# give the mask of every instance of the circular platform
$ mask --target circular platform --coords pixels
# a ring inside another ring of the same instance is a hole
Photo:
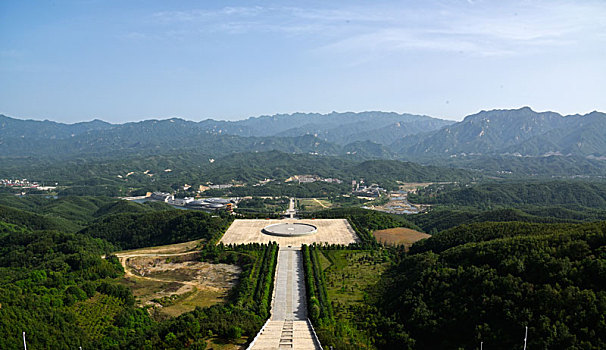
[[[291,237],[304,236],[314,234],[317,232],[317,227],[313,225],[309,224],[301,223],[280,223],[276,224],[269,225],[263,228],[262,232],[269,235],[287,237]]]

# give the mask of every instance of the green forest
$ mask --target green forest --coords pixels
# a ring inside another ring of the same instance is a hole
[[[548,209],[549,216],[532,207],[526,211],[541,215],[511,215],[525,212],[513,209],[493,211],[492,215],[478,215],[477,210],[467,213],[461,209],[462,223],[449,223],[449,229],[436,231],[437,215],[423,214],[411,218],[412,223],[434,227],[434,235],[413,245],[408,252],[396,247],[369,246],[331,247],[304,247],[304,258],[309,312],[322,343],[337,349],[401,349],[454,348],[479,349],[480,342],[493,349],[510,349],[522,345],[525,326],[529,329],[528,348],[599,349],[606,345],[606,223],[588,218],[569,219],[570,211]],[[373,227],[373,221],[350,218],[350,222],[367,229]],[[327,295],[333,297],[329,303],[323,302]],[[381,276],[373,282],[373,278],[379,270]],[[439,213],[450,210],[443,207]]]
[[[600,182],[554,180],[550,181],[525,181],[487,182],[476,184],[433,185],[418,191],[418,194],[411,194],[410,199],[416,202],[449,206],[471,206],[487,208],[495,206],[544,205],[554,206],[553,205],[579,206],[591,208],[606,208],[606,183]]]
[[[490,349],[509,349],[522,346],[524,331],[528,326],[528,348],[600,349],[606,346],[606,206],[601,206],[602,184],[598,182],[560,181],[434,185],[420,191],[414,200],[434,203],[427,213],[403,216],[358,208],[336,208],[300,214],[305,218],[346,218],[362,242],[348,246],[303,246],[303,255],[308,313],[323,347],[337,349],[479,349],[479,343]],[[269,317],[278,250],[277,244],[226,246],[216,244],[235,216],[174,209],[162,203],[135,203],[102,196],[29,196],[0,195],[0,334],[0,349],[22,348],[21,332],[25,330],[30,348],[167,349],[206,349],[219,341],[225,344],[247,344]],[[198,239],[201,261],[239,265],[240,277],[224,302],[162,320],[153,319],[145,308],[138,307],[131,289],[118,282],[125,273],[113,251],[183,242]],[[374,238],[374,230],[403,227],[433,234],[431,238],[417,242],[408,250],[398,245],[383,245]],[[253,211],[238,213],[239,217],[256,217],[255,208],[287,206],[287,198],[264,199],[256,198],[243,205]],[[477,203],[467,202],[461,191],[473,192]]]
[[[143,195],[149,191],[175,191],[187,184],[192,185],[190,192],[207,183],[247,185],[243,187],[234,187],[224,190],[212,190],[204,195],[257,196],[277,196],[318,197],[347,193],[351,188],[351,180],[364,179],[369,183],[377,183],[386,188],[397,188],[397,181],[469,181],[480,175],[476,172],[466,170],[419,165],[415,163],[392,160],[357,160],[334,157],[304,154],[289,154],[276,151],[232,154],[215,159],[207,154],[194,150],[186,153],[168,151],[158,154],[136,154],[110,158],[93,156],[68,160],[49,161],[25,158],[1,162],[7,166],[0,167],[0,178],[17,179],[25,178],[48,185],[58,184],[57,192],[62,196],[114,196]],[[300,184],[284,183],[286,179],[294,175],[308,175],[342,179],[342,184],[321,183]],[[253,186],[265,179],[275,180],[264,186]]]
[[[411,253],[385,274],[377,287],[373,302],[383,314],[406,326],[401,338],[409,338],[410,348],[476,348],[482,341],[487,348],[510,349],[521,344],[524,327],[529,326],[529,348],[597,349],[606,346],[606,227],[604,223],[547,225],[523,223],[479,223],[443,232],[413,247]],[[398,344],[392,343],[391,347],[396,348]]]
[[[218,216],[196,211],[184,211],[129,202],[109,198],[69,197],[60,199],[7,197],[2,199],[0,222],[0,335],[0,349],[17,349],[22,347],[21,333],[26,332],[29,348],[73,349],[77,347],[103,349],[162,349],[178,348],[205,349],[209,338],[220,339],[224,342],[241,342],[256,334],[268,316],[278,247],[274,245],[254,245],[231,247],[215,244],[232,220],[230,216]],[[207,244],[202,247],[201,256],[205,262],[237,264],[242,268],[241,281],[231,292],[226,303],[194,311],[162,322],[154,321],[145,308],[135,307],[135,299],[130,289],[118,282],[124,273],[122,266],[111,253],[121,249],[187,241],[202,238]]]

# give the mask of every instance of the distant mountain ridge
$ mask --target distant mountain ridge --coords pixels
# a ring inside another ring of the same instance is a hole
[[[350,112],[341,113],[333,112],[329,114],[307,113],[282,114],[271,116],[254,117],[238,121],[218,121],[210,119],[200,122],[201,127],[214,132],[242,136],[275,136],[292,137],[310,134],[326,141],[342,145],[356,141],[370,141],[386,145],[404,136],[441,128],[455,122],[419,115],[371,111],[358,113]]]
[[[74,124],[65,124],[48,121],[21,120],[0,115],[0,148],[5,155],[20,156],[43,156],[48,153],[65,156],[79,156],[117,152],[157,152],[184,149],[194,149],[212,154],[221,155],[237,152],[278,150],[293,153],[311,153],[325,155],[346,155],[370,158],[393,158],[391,152],[384,146],[378,145],[421,130],[433,130],[453,122],[424,116],[379,112],[361,112],[363,113],[297,114],[255,117],[239,121],[218,121],[210,119],[199,122],[188,121],[178,118],[162,120],[149,120],[119,124],[111,124],[97,120]]]
[[[599,157],[606,155],[606,113],[594,112],[584,115],[563,116],[553,112],[536,112],[527,107],[514,110],[502,110],[484,111],[466,117],[463,121],[447,126],[435,131],[404,137],[391,144],[389,148],[398,153],[404,153],[414,157],[448,157],[466,155],[499,155],[532,156],[566,155]]]
[[[210,155],[218,156],[241,152],[262,152],[276,150],[289,153],[306,153],[372,159],[403,159],[415,161],[475,156],[541,157],[550,156],[582,157],[595,160],[606,159],[606,114],[597,112],[581,115],[563,116],[554,112],[536,112],[526,106],[520,109],[484,111],[468,116],[461,123],[419,115],[376,112],[319,114],[315,113],[300,113],[255,117],[237,121],[219,121],[210,119],[199,122],[187,121],[179,118],[112,124],[98,120],[73,124],[65,124],[48,121],[21,120],[0,115],[0,152],[5,157],[41,157],[50,156],[67,158],[92,155],[155,154],[171,151],[195,150]]]
[[[54,139],[63,139],[72,137],[76,135],[95,130],[103,130],[111,128],[114,125],[98,119],[90,121],[71,124],[67,124],[46,120],[42,121],[32,120],[24,120],[13,118],[0,114],[0,137],[5,138],[11,138],[15,137],[19,138],[26,137],[31,138]]]

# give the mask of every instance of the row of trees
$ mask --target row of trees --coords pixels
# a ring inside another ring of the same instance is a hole
[[[303,262],[307,294],[307,303],[310,320],[316,325],[329,324],[334,321],[332,309],[326,288],[323,270],[319,262],[318,253],[318,248],[314,245],[302,245]]]
[[[253,310],[263,318],[268,318],[270,309],[271,299],[273,288],[273,284],[276,268],[278,252],[279,248],[277,243],[273,242],[268,245],[249,245],[244,249],[260,249],[261,254],[254,264],[249,265],[250,271],[245,271],[244,275],[237,289],[237,300],[236,305],[243,307],[254,305]],[[238,246],[234,249],[243,249]]]

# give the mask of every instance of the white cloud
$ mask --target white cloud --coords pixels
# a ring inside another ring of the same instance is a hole
[[[440,7],[432,9],[408,10],[393,11],[392,18],[402,14],[402,20],[387,20],[380,26],[369,26],[361,33],[355,33],[320,48],[321,53],[331,50],[350,52],[371,50],[388,52],[417,50],[459,52],[483,56],[521,55],[549,49],[575,45],[582,41],[592,41],[596,44],[606,45],[603,34],[606,30],[606,4],[580,5],[569,2],[521,2],[514,6],[505,7],[482,3],[464,6],[447,3]]]
[[[220,9],[159,12],[153,15],[154,20],[169,24],[170,30],[195,33],[218,32],[234,35],[254,32],[289,35],[309,35],[317,45],[320,52],[331,50],[350,52],[374,50],[387,52],[416,50],[458,52],[484,56],[494,56],[532,53],[540,50],[574,45],[580,42],[594,41],[604,46],[606,27],[606,2],[540,1],[529,1],[525,0],[501,2],[446,0],[436,3],[425,3],[423,7],[407,4],[393,3],[388,5],[384,3],[337,8],[269,7],[261,6],[239,7],[225,7]]]

